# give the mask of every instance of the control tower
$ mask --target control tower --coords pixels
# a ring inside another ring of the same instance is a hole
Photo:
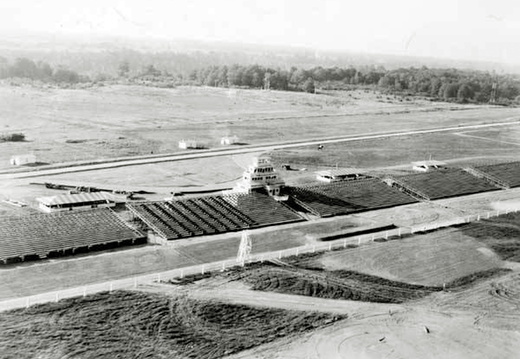
[[[242,178],[238,181],[233,191],[241,193],[249,193],[252,191],[264,191],[271,196],[279,196],[281,188],[285,183],[274,169],[269,157],[266,156],[254,157],[253,164],[249,166],[243,174]]]

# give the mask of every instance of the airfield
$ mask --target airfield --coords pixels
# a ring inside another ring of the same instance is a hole
[[[0,87],[2,106],[8,109],[1,130],[26,133],[26,143],[0,143],[0,197],[30,204],[22,208],[1,202],[0,216],[21,216],[35,212],[34,197],[57,195],[59,191],[36,184],[46,182],[144,192],[139,200],[160,201],[174,193],[182,193],[189,198],[232,188],[254,155],[268,154],[288,185],[297,186],[315,183],[314,171],[339,167],[360,167],[375,175],[410,175],[412,162],[432,157],[453,166],[479,166],[517,161],[520,156],[520,116],[517,108],[452,104],[374,94],[363,90],[313,95],[263,91],[198,88],[160,89],[126,86],[107,86],[95,89],[69,90]],[[454,227],[298,258],[220,273],[181,286],[170,283],[149,283],[128,294],[115,293],[113,299],[152,303],[135,316],[152,328],[139,338],[151,348],[155,339],[164,350],[187,350],[180,341],[170,347],[160,330],[171,330],[163,320],[153,321],[167,309],[152,306],[157,298],[174,302],[200,313],[199,301],[265,309],[265,318],[280,317],[276,330],[264,324],[258,327],[271,335],[242,347],[229,338],[240,338],[247,323],[229,332],[218,352],[197,346],[189,352],[192,357],[267,358],[382,358],[421,357],[514,358],[520,350],[520,269],[517,251],[518,215],[513,214]],[[166,246],[145,244],[0,267],[0,301],[232,258],[236,256],[240,240],[239,231],[174,240]],[[512,188],[408,204],[251,230],[252,253],[265,253],[324,242],[322,238],[349,230],[389,225],[409,228],[487,212],[520,209],[520,188]],[[47,322],[44,306],[0,314],[0,338],[10,338],[21,329],[30,331],[30,340],[51,352],[51,348],[64,355],[71,352],[73,337],[60,344],[31,332],[31,320]],[[84,299],[66,299],[55,304],[61,319],[50,319],[58,330],[72,319],[75,310],[93,314],[116,303],[106,294],[98,294],[99,309]],[[203,324],[219,319],[200,317],[179,319],[208,342],[217,329],[202,330]],[[14,168],[8,165],[9,157],[21,153],[36,153],[38,166]],[[206,144],[206,150],[185,152],[177,147],[178,140],[194,138]],[[121,331],[133,337],[136,321],[129,316],[117,321]],[[228,134],[239,136],[241,144],[224,148],[217,141]],[[357,272],[368,277],[337,277],[338,271]],[[304,273],[302,281],[291,287],[293,271]],[[353,288],[362,288],[365,301],[352,297]],[[263,315],[248,309],[252,322]],[[111,349],[100,346],[98,355],[108,355]],[[294,171],[282,170],[282,164],[290,164]],[[286,327],[292,327],[283,335],[275,335]],[[103,335],[87,340],[103,342]],[[161,353],[150,351],[149,358]],[[323,316],[310,317],[315,311]],[[307,327],[314,319],[316,327]]]

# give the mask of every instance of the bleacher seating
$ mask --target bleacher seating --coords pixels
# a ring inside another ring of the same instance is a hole
[[[324,195],[318,191],[308,188],[296,187],[285,188],[286,191],[297,204],[315,215],[322,217],[326,217],[349,213],[352,212],[351,206],[346,202],[340,199]]]
[[[198,235],[228,232],[263,226],[303,220],[299,215],[286,206],[265,195],[253,193],[254,194],[234,194],[223,196],[211,196],[178,200],[165,202],[151,202],[136,204],[127,204],[128,209],[142,220],[162,237],[170,239],[189,237]]]
[[[55,253],[70,252],[82,248],[90,248],[94,246],[133,241],[144,236],[131,229],[109,209],[97,209],[89,211],[79,211],[71,213],[40,214],[1,218],[0,223],[0,261],[5,263],[9,260],[35,256],[40,257],[46,257]]]
[[[421,173],[411,174],[397,177],[398,180],[405,185],[417,190],[426,195],[429,199],[433,200],[443,198],[470,194],[495,190],[499,189],[482,178],[476,177],[461,169],[451,168],[447,168]]]
[[[315,214],[324,217],[358,212],[372,209],[383,208],[412,203],[418,201],[395,188],[389,186],[377,179],[361,179],[363,180],[341,181],[328,184],[324,184],[301,187],[290,187],[286,189],[289,195],[300,205]]]
[[[498,164],[488,165],[479,166],[475,167],[477,169],[492,176],[497,178],[511,187],[516,187],[520,186],[520,162],[511,162],[509,163],[502,163]]]
[[[250,194],[236,195],[235,201],[237,209],[239,209],[243,214],[252,219],[255,223],[255,227],[261,226],[278,224],[299,221],[303,219],[300,216],[290,208],[283,204],[266,195],[255,193]]]

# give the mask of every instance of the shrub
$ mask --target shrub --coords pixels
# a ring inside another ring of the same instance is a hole
[[[15,133],[11,134],[6,134],[0,135],[0,142],[21,142],[25,141],[25,135],[22,133]]]

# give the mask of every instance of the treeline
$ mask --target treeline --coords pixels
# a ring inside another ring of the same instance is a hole
[[[18,58],[11,64],[5,58],[0,58],[0,79],[13,78],[20,78],[40,81],[45,82],[62,83],[73,84],[90,81],[90,78],[81,75],[74,71],[60,67],[56,68],[52,68],[48,63],[41,61],[35,62],[27,58]]]
[[[424,67],[419,69],[415,68],[399,69],[387,72],[378,82],[378,87],[382,90],[388,90],[396,92],[405,92],[414,95],[422,95],[431,97],[446,101],[472,102],[489,102],[490,100],[498,102],[506,102],[515,100],[520,94],[520,78],[507,75],[498,75],[487,72],[477,71],[468,71],[453,69],[429,69]]]
[[[415,96],[424,96],[443,101],[449,101],[483,103],[492,102],[507,104],[520,101],[520,76],[490,73],[486,71],[472,70],[417,68],[413,67],[388,70],[381,66],[329,67],[316,66],[311,68],[295,67],[286,68],[263,66],[258,64],[208,65],[195,64],[191,67],[177,66],[173,63],[167,67],[164,61],[159,64],[137,65],[129,61],[121,61],[116,68],[106,72],[91,73],[87,76],[60,66],[53,67],[44,61],[35,62],[27,58],[19,58],[11,62],[0,56],[0,78],[22,78],[47,82],[73,84],[84,82],[120,81],[155,86],[171,87],[185,85],[281,90],[286,91],[303,91],[311,93],[322,90],[338,90],[361,86],[387,93]]]
[[[292,67],[288,70],[267,68],[257,65],[246,66],[235,65],[231,66],[212,66],[194,71],[190,73],[188,79],[200,85],[232,87],[259,88],[281,90],[315,92],[316,86],[330,86],[334,83],[361,85],[375,85],[385,73],[384,68],[371,66],[362,69],[362,71],[352,68],[342,68],[336,67],[330,68],[316,67],[307,70],[300,68]]]
[[[330,68],[316,67],[309,69],[300,69],[293,67],[289,70],[266,68],[258,65],[246,66],[234,65],[232,66],[212,66],[193,71],[189,74],[188,78],[193,84],[222,87],[239,87],[314,92],[318,89],[330,90],[347,88],[351,85],[360,85],[374,88],[383,92],[404,94],[414,96],[426,96],[443,101],[476,102],[480,103],[492,101],[506,103],[516,100],[520,93],[520,77],[508,75],[498,75],[487,72],[472,70],[416,68],[405,68],[388,71],[381,67],[369,66],[356,69],[351,67],[345,68],[334,67]]]

